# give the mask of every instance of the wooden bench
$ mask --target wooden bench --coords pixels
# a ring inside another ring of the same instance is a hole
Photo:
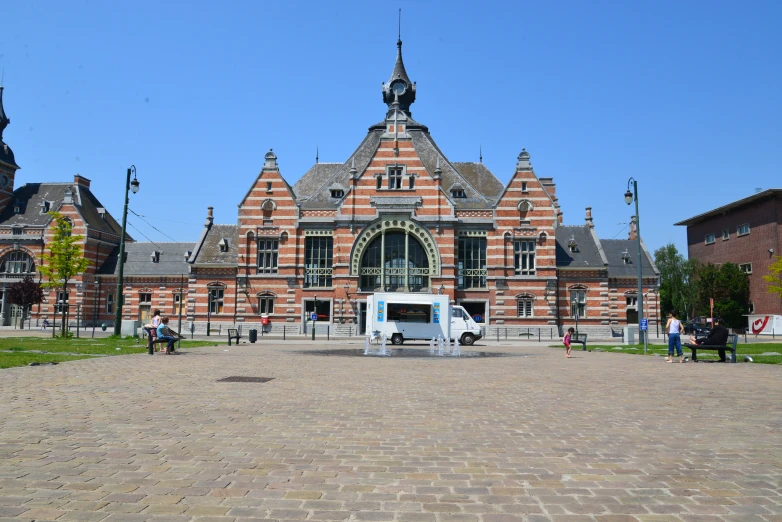
[[[726,351],[730,351],[732,359],[731,362],[736,363],[736,351],[738,340],[738,334],[729,334],[726,345],[697,345],[689,343],[682,345],[688,348],[692,351],[692,361],[697,363],[697,350],[716,350],[720,352],[720,360],[724,357]]]
[[[232,329],[230,328],[227,330],[228,334],[228,345],[231,346],[231,340],[235,338],[237,346],[240,342],[240,339],[244,337],[243,336],[239,334],[239,330],[237,329]]]
[[[573,333],[570,338],[571,343],[578,343],[582,344],[582,351],[587,351],[587,338],[588,334],[584,333]]]
[[[169,341],[165,339],[154,338],[154,340],[152,336],[151,329],[144,328],[148,338],[148,354],[153,356],[154,352],[154,344],[159,344],[166,343]]]

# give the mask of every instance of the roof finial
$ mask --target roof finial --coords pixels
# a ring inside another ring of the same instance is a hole
[[[319,148],[320,147],[316,146],[316,164],[319,163]]]
[[[398,43],[401,44],[401,8],[399,8],[398,21]]]
[[[479,160],[481,164],[482,162],[482,145],[479,145]]]

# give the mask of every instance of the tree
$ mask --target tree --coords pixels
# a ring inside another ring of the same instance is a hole
[[[660,307],[663,314],[674,312],[680,317],[689,317],[694,314],[695,298],[695,289],[692,283],[698,266],[696,260],[685,260],[683,255],[679,253],[674,244],[670,244],[655,250],[655,262],[660,272]]]
[[[69,219],[56,212],[49,212],[54,221],[53,235],[50,248],[50,254],[41,256],[43,262],[39,268],[39,272],[49,280],[42,285],[48,288],[56,288],[61,289],[62,293],[66,294],[68,281],[86,269],[90,263],[83,255],[83,250],[80,244],[84,237],[77,235],[72,235],[72,225]],[[63,304],[61,312],[61,336],[66,337],[67,327],[66,320],[67,304]]]
[[[9,286],[7,296],[9,302],[22,308],[23,312],[22,321],[20,327],[23,329],[25,313],[34,305],[43,302],[44,293],[40,284],[36,283],[29,274],[20,281],[14,283]]]
[[[763,276],[764,280],[769,283],[767,290],[770,293],[776,294],[782,298],[782,256],[776,256],[776,261],[769,266],[770,275]]]
[[[724,263],[720,267],[710,263],[699,267],[697,274],[697,310],[699,315],[710,316],[710,299],[714,299],[714,312],[715,316],[721,317],[727,327],[738,328],[744,326],[744,316],[747,312],[749,304],[749,280],[746,274],[742,272],[736,263]]]

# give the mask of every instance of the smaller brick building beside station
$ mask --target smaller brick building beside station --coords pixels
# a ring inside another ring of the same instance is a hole
[[[776,315],[782,314],[782,298],[767,291],[767,283],[762,276],[770,274],[768,267],[781,255],[782,237],[782,189],[768,189],[674,224],[687,227],[688,257],[703,263],[722,264],[727,262],[736,263],[750,278],[750,307],[746,313]]]

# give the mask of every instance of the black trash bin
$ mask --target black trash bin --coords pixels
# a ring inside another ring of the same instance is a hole
[[[249,341],[250,343],[254,343],[256,342],[258,337],[258,333],[257,329],[250,329],[249,332]]]

